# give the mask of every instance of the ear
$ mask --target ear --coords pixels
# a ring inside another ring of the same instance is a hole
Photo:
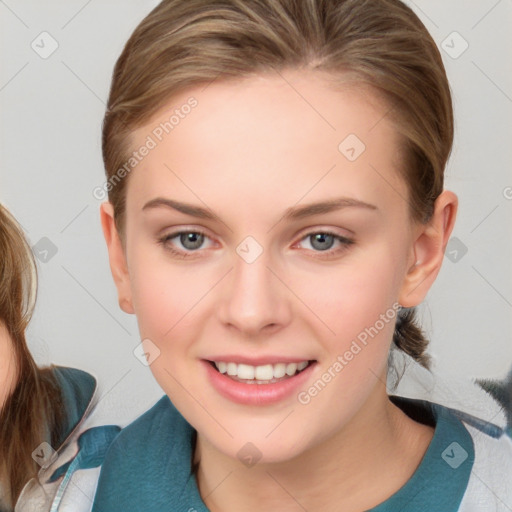
[[[115,223],[113,205],[108,202],[104,202],[100,208],[100,215],[103,232],[107,246],[111,271],[118,293],[118,299],[120,308],[127,313],[133,314],[134,310],[133,306],[130,281],[124,249]]]
[[[405,277],[399,297],[399,303],[404,307],[414,307],[421,303],[438,275],[442,264],[446,247],[454,226],[458,204],[457,196],[453,192],[445,190],[438,197],[435,203],[433,215],[426,224],[420,224],[415,228],[414,243],[411,255],[411,264]]]

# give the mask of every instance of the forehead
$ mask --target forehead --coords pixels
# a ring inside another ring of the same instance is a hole
[[[358,199],[364,200],[391,192],[383,190],[387,183],[403,192],[404,186],[396,171],[398,136],[386,116],[390,107],[368,88],[330,81],[325,76],[315,72],[290,71],[277,74],[256,76],[234,81],[217,81],[187,90],[175,96],[145,125],[132,133],[131,144],[134,151],[150,142],[151,148],[129,178],[137,185],[129,188],[146,197],[166,192],[171,195],[182,193],[191,199],[223,192],[235,202],[241,197],[266,197],[270,202],[286,195],[288,201],[298,202],[303,195],[311,202],[336,188],[339,196],[346,190]]]

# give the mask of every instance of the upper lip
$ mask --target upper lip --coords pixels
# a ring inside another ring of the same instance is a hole
[[[245,364],[253,366],[260,366],[268,364],[289,363],[299,363],[305,361],[311,361],[312,359],[305,357],[301,358],[294,356],[281,356],[273,355],[257,357],[250,357],[242,355],[221,355],[217,356],[212,356],[204,359],[214,362],[224,362],[228,363],[231,362]]]

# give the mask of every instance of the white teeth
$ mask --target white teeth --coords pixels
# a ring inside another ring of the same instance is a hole
[[[238,364],[238,369],[237,376],[242,379],[252,380],[254,379],[255,371],[255,367],[253,366],[248,365],[244,364]]]
[[[288,363],[286,367],[286,374],[290,376],[292,376],[296,373],[297,369],[297,364],[295,363]]]
[[[283,377],[286,373],[286,364],[284,363],[279,363],[274,365],[273,366],[273,374],[274,378],[279,378]]]
[[[270,380],[274,377],[273,372],[273,368],[271,364],[266,365],[262,366],[257,366],[255,369],[255,376],[256,380]]]
[[[281,378],[285,376],[292,376],[308,367],[308,361],[303,361],[299,363],[284,363],[270,364],[255,366],[240,363],[226,362],[219,361],[214,363],[219,372],[231,376],[235,376],[241,379],[248,380],[268,381]]]

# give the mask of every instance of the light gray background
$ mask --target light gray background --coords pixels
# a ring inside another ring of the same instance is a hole
[[[40,290],[35,314],[29,329],[29,344],[38,362],[80,367],[99,377],[104,405],[112,404],[116,421],[127,421],[144,410],[162,393],[149,372],[132,353],[140,341],[134,317],[124,314],[118,307],[100,227],[98,209],[100,203],[93,195],[93,189],[104,182],[100,145],[100,131],[113,65],[131,31],[158,1],[85,0],[45,1],[0,0],[1,65],[0,70],[1,145],[0,200],[14,213],[24,227],[32,245],[44,252],[46,236],[57,249],[56,255],[39,253]],[[460,209],[454,235],[459,239],[450,245],[451,259],[445,258],[443,269],[422,310],[436,369],[456,376],[477,377],[502,377],[512,363],[512,122],[512,75],[510,66],[512,45],[512,0],[418,0],[408,2],[416,11],[440,47],[452,87],[456,119],[456,140],[447,171],[446,187],[455,191],[460,198]],[[44,59],[40,54],[51,49],[53,39],[59,47]]]

